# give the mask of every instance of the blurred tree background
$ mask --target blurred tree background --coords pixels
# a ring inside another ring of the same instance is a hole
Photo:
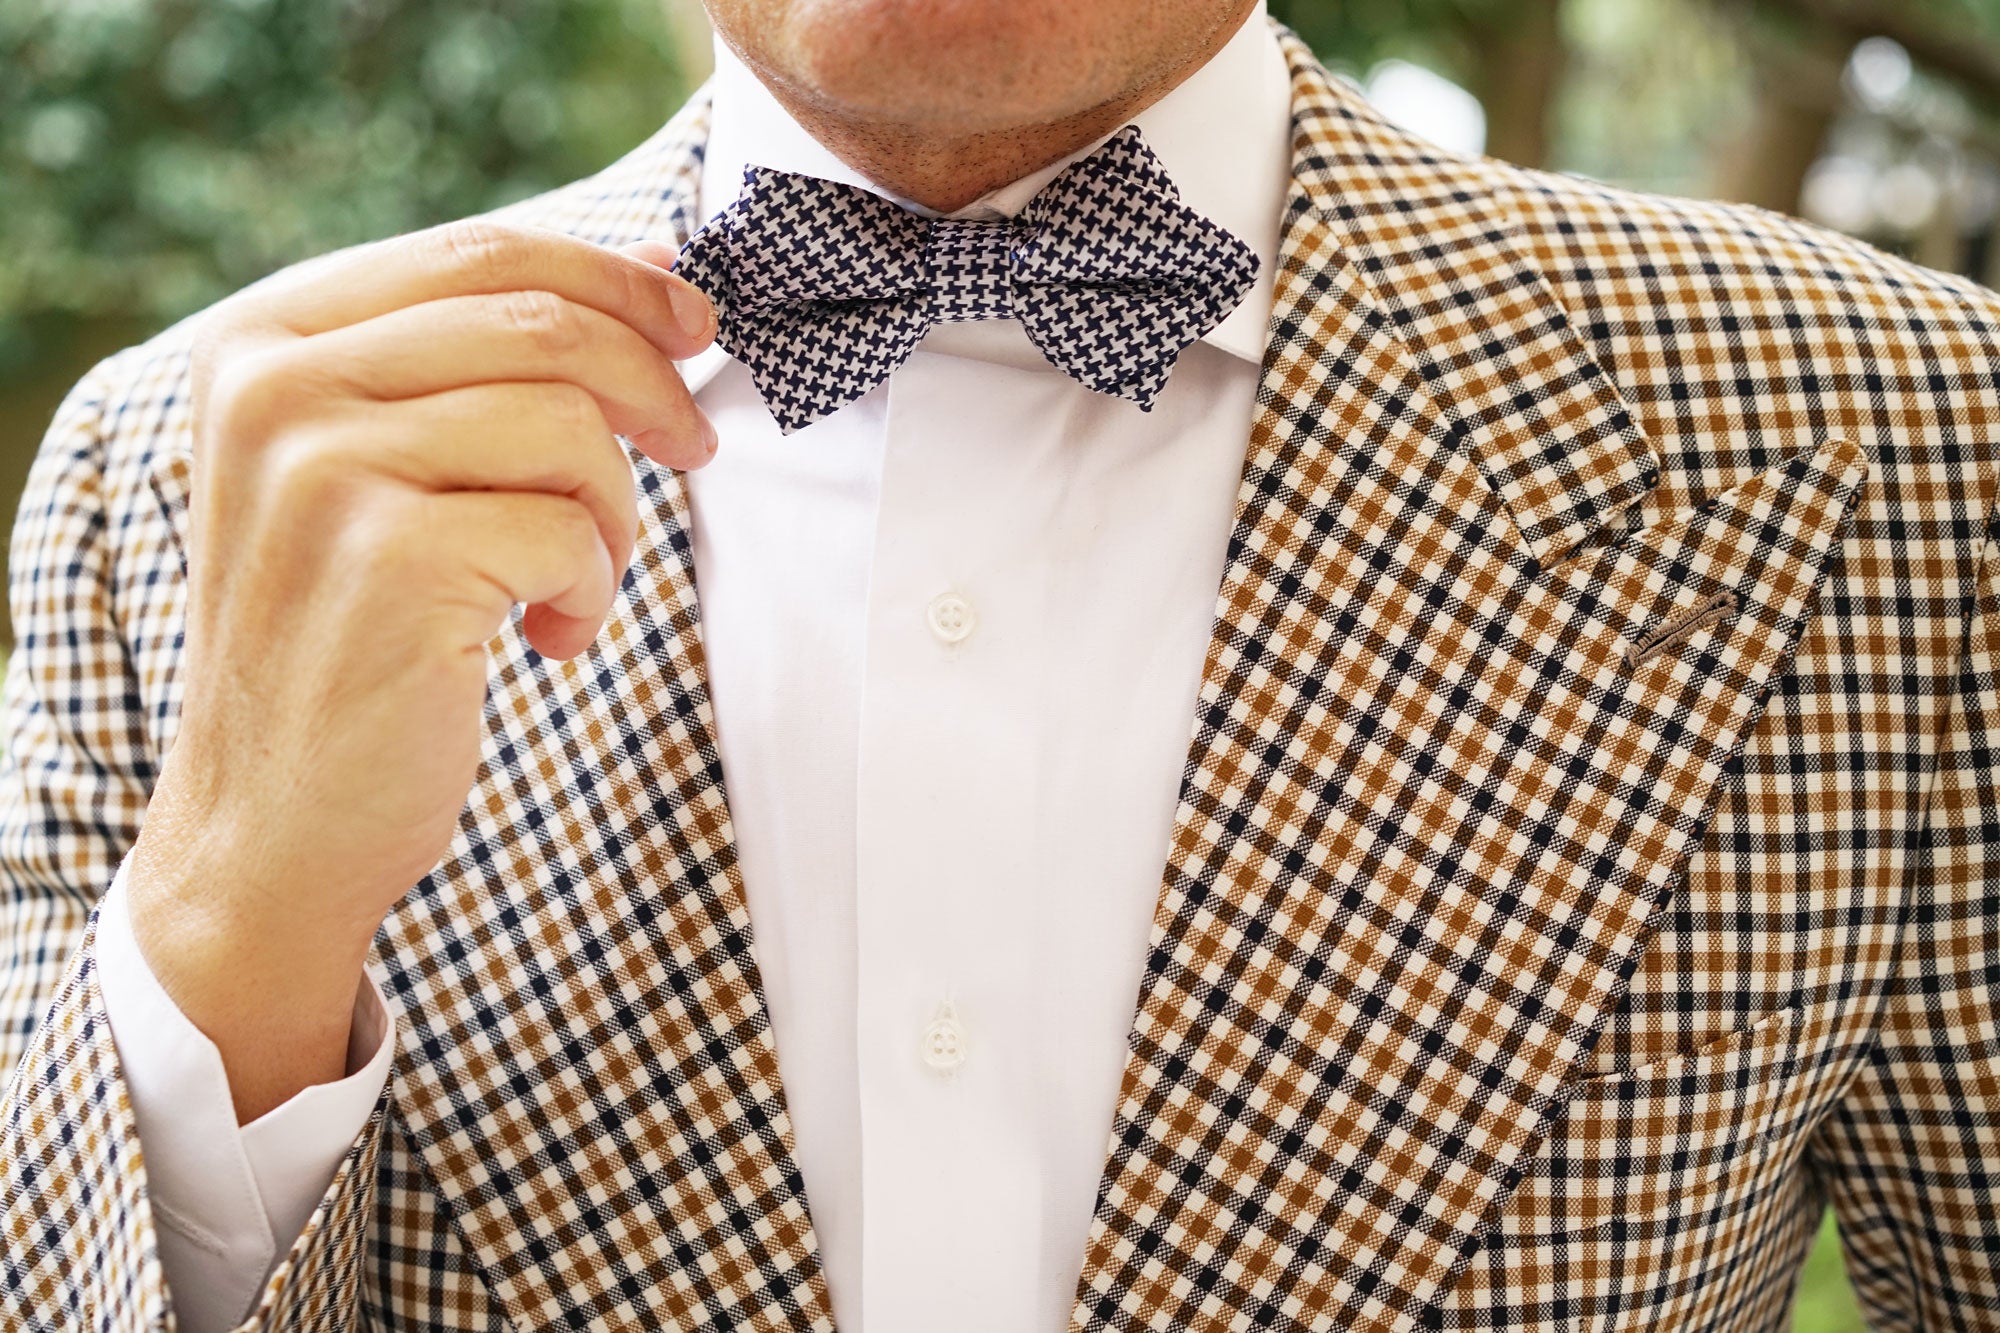
[[[702,42],[676,39],[675,20],[657,0],[8,0],[0,6],[0,507],[11,517],[22,474],[57,398],[94,360],[286,263],[318,252],[486,209],[582,175],[619,155],[667,117],[693,86],[677,54]]]
[[[57,399],[91,362],[285,263],[323,250],[482,210],[571,179],[608,162],[660,124],[708,69],[707,31],[693,0],[9,0],[0,5],[0,511],[11,516],[21,479]],[[1747,200],[1837,227],[1926,264],[2000,284],[2000,0],[1271,0],[1271,7],[1399,121],[1453,146],[1656,191]],[[1808,1271],[1797,1314],[1800,1333],[1842,1333],[1862,1326],[1844,1289],[1830,1227]]]

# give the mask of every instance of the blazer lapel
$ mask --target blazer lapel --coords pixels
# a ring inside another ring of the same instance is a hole
[[[1849,442],[1802,443],[1793,460],[1703,508],[1630,534],[1627,513],[1659,480],[1654,454],[1607,377],[1484,197],[1478,164],[1445,157],[1382,123],[1288,38],[1295,83],[1295,169],[1265,371],[1179,808],[1071,1327],[1079,1329],[1407,1329],[1464,1262],[1559,1108],[1572,1066],[1594,1041],[1694,843],[1724,764],[1742,743],[1798,634],[1866,469]]]
[[[634,562],[606,628],[587,655],[563,664],[539,658],[519,635],[519,617],[494,641],[482,766],[449,852],[384,925],[378,973],[407,1030],[392,1089],[415,1149],[476,1263],[516,1328],[829,1329],[833,1326],[769,1026],[714,737],[681,478],[635,454],[643,528]],[[642,151],[635,178],[591,181],[576,216],[528,217],[606,242],[687,234],[706,123],[699,102]]]

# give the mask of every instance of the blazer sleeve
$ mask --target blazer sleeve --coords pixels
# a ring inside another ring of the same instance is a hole
[[[1815,1139],[1812,1164],[1832,1200],[1853,1287],[1873,1329],[2000,1329],[2000,544],[2000,516],[1991,521],[1932,787],[1894,970],[1874,1044],[1847,1094]]]
[[[157,767],[143,711],[142,691],[116,617],[117,576],[105,495],[104,427],[120,387],[115,357],[80,383],[61,407],[30,472],[10,546],[10,592],[16,643],[4,683],[5,753],[0,758],[0,1080],[0,1327],[91,1330],[95,1333],[166,1333],[172,1298],[160,1268],[143,1152],[94,971],[92,911],[139,831]],[[301,1236],[278,1266],[243,1329],[260,1333],[332,1333],[358,1326],[359,1285],[383,1114],[379,1104]]]

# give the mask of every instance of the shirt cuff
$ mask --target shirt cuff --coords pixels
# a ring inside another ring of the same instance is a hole
[[[149,968],[131,927],[122,863],[98,909],[94,954],[99,986],[139,1132],[162,1265],[181,1328],[190,1333],[215,1333],[235,1327],[254,1306],[271,1271],[301,1233],[383,1093],[395,1049],[393,1028],[372,977],[357,992],[346,1078],[306,1089],[247,1125],[238,1126],[224,1065],[214,1044],[180,1011]]]

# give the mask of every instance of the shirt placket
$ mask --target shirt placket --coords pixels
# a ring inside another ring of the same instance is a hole
[[[1017,1037],[1000,1014],[1023,949],[1027,849],[1013,832],[1032,826],[1034,731],[1014,710],[1031,702],[1008,688],[1036,642],[1017,625],[1023,589],[1001,576],[1010,546],[1029,539],[1008,504],[1007,451],[955,447],[953,423],[976,404],[993,371],[963,358],[919,352],[891,381],[875,555],[870,582],[856,809],[857,1046],[863,1192],[863,1308],[870,1333],[932,1329],[940,1311],[980,1310],[979,1329],[1026,1328],[1033,1320],[1035,1255],[1041,1199],[1032,1129],[1010,1111],[1007,1081],[1021,1079]],[[997,229],[965,230],[991,258]]]

